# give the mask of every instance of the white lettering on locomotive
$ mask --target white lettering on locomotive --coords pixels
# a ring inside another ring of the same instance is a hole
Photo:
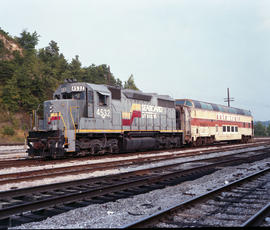
[[[111,114],[110,109],[108,109],[98,108],[96,114],[102,117],[103,119],[107,117],[111,117]]]
[[[142,112],[146,112],[157,113],[162,113],[163,111],[163,107],[152,105],[142,104]]]
[[[157,113],[162,113],[163,111],[163,107],[158,106],[154,105],[142,104],[142,118],[157,118]]]

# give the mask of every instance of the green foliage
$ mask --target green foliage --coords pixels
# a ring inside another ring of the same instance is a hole
[[[0,34],[2,34],[6,36],[9,36],[8,32],[4,31],[0,26]]]
[[[97,66],[93,64],[87,67],[83,67],[77,54],[69,64],[60,50],[56,41],[51,40],[47,47],[36,50],[35,48],[38,43],[39,37],[38,32],[30,33],[25,30],[23,30],[19,37],[13,38],[0,28],[0,34],[4,34],[8,39],[17,43],[24,49],[22,55],[17,51],[13,52],[14,59],[10,60],[0,60],[0,110],[6,110],[13,113],[18,112],[25,112],[29,113],[43,103],[43,101],[52,99],[53,93],[58,86],[63,83],[66,78],[75,78],[79,81],[117,86],[122,88],[122,81],[111,73],[109,65],[103,64]],[[125,88],[137,89],[135,84],[133,75],[131,75],[125,83]],[[0,48],[5,48],[1,38],[0,40]],[[39,112],[42,112],[41,108]]]
[[[10,113],[7,109],[5,104],[2,102],[1,97],[0,100],[0,115],[1,113],[0,119],[0,123],[2,123],[9,122],[10,120]]]
[[[5,47],[4,48],[4,44],[2,40],[0,40],[0,51],[2,52]]]
[[[1,61],[0,62],[0,83],[4,83],[13,76],[16,66],[14,63],[15,62],[7,61],[3,61],[5,60]]]
[[[131,73],[131,75],[127,81],[125,81],[124,86],[125,89],[131,89],[138,90],[138,89],[135,84],[133,75]]]
[[[254,135],[257,136],[265,136],[267,135],[266,131],[266,127],[260,122],[257,122],[254,126]]]
[[[19,99],[19,90],[17,87],[17,80],[15,76],[6,81],[5,87],[3,89],[2,98],[3,102],[6,106],[8,109],[8,110],[13,112],[18,111],[19,107],[19,106],[17,102]]]
[[[270,124],[269,124],[266,129],[267,136],[270,136]]]
[[[24,31],[20,34],[21,36],[16,38],[18,42],[21,46],[23,48],[26,50],[33,50],[38,43],[38,40],[39,36],[36,32],[36,31],[33,33],[32,34],[26,31],[26,30],[22,30]]]
[[[4,59],[6,56],[10,54],[10,51],[7,49],[6,48],[3,41],[1,39],[0,41],[0,60]]]
[[[15,133],[14,129],[12,127],[8,126],[4,126],[2,130],[2,134],[4,135],[13,136]]]

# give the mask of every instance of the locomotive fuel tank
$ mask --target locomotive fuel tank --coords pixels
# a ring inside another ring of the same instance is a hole
[[[123,143],[123,147],[122,145],[123,151],[127,152],[130,151],[130,152],[140,150],[144,150],[155,149],[158,144],[157,141],[158,143],[157,139],[156,139],[152,137],[139,137],[141,138],[135,137],[137,138],[124,138]]]

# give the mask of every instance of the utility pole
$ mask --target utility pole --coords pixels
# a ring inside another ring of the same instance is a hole
[[[234,98],[230,98],[229,92],[229,88],[227,88],[227,98],[224,98],[224,102],[228,102],[228,107],[230,107],[230,101],[234,101]]]

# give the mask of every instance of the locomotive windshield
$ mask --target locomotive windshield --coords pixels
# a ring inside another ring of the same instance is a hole
[[[85,92],[74,92],[68,93],[64,92],[66,93],[62,93],[62,99],[70,99],[81,100],[85,99]]]

